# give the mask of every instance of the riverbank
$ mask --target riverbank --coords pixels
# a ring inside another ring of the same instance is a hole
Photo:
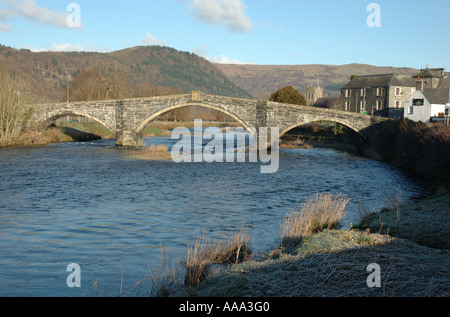
[[[94,123],[73,123],[61,125],[53,124],[45,129],[31,129],[20,135],[20,137],[11,144],[3,145],[3,147],[17,147],[40,146],[51,144],[77,142],[84,142],[105,139],[113,139],[114,135],[107,129]]]
[[[316,125],[309,125],[298,128],[283,136],[280,141],[280,149],[303,149],[326,148],[330,148],[351,153],[351,154],[363,156],[362,144],[359,143],[360,139],[351,132],[339,126],[326,124],[320,124]]]
[[[178,290],[175,296],[221,297],[342,297],[446,297],[450,295],[450,269],[448,265],[450,258],[450,244],[448,240],[450,205],[450,190],[447,185],[433,188],[434,193],[430,196],[401,203],[399,197],[392,196],[387,206],[379,211],[366,211],[362,205],[361,223],[353,225],[350,230],[326,230],[309,237],[288,250],[278,248],[258,259],[232,265],[225,270],[214,272],[194,288]],[[289,136],[282,141],[281,148],[302,148],[329,147],[353,153],[358,149],[346,143],[335,142],[334,137],[324,138],[310,133],[297,136]],[[374,263],[380,266],[381,287],[369,287],[367,283],[371,271],[368,266]],[[393,164],[404,168],[404,164]]]
[[[450,255],[448,239],[450,202],[450,191],[445,190],[430,197],[400,206],[400,218],[397,210],[389,210],[383,209],[382,213],[373,214],[359,229],[341,230],[328,230],[314,235],[289,250],[277,249],[260,259],[233,265],[226,270],[213,273],[194,288],[178,289],[173,296],[214,297],[290,297],[295,296],[310,297],[442,297],[450,296],[450,267],[448,266]],[[374,262],[380,266],[381,287],[368,288],[367,282],[370,272],[366,268]]]
[[[350,153],[356,155],[363,155],[360,147],[354,144],[341,142],[337,140],[331,139],[318,139],[312,140],[299,137],[300,138],[285,138],[280,141],[280,149],[305,149],[324,148],[333,149]]]
[[[105,139],[115,139],[115,135],[104,126],[95,122],[60,122],[45,129],[31,129],[21,134],[19,138],[10,144],[0,144],[0,147],[14,147],[41,146],[58,143],[81,142]],[[180,127],[193,128],[195,123],[193,122],[156,121],[143,132],[143,137],[147,138],[154,137],[169,137],[173,129]],[[204,122],[203,127],[235,127],[240,125],[233,122],[229,123],[225,122]]]

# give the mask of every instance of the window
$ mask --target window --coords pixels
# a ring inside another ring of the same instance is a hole
[[[350,89],[346,89],[345,93],[345,97],[350,97],[351,95],[351,90]]]
[[[408,114],[410,115],[414,114],[414,108],[415,107],[411,106],[409,107],[408,108]]]
[[[360,102],[360,110],[362,111],[366,110],[365,109],[364,101],[362,99]]]
[[[400,96],[401,94],[401,89],[402,88],[399,87],[395,88],[395,94],[396,96]]]
[[[376,91],[376,96],[381,96],[381,93],[382,89],[381,88],[377,88]]]
[[[350,109],[350,102],[346,101],[345,104],[345,111],[349,111]]]
[[[413,99],[413,106],[423,106],[424,104],[424,99]]]
[[[382,110],[382,101],[380,100],[376,100],[376,110]]]
[[[365,95],[365,89],[363,88],[361,88],[360,93],[361,97],[364,97]]]
[[[395,108],[398,109],[401,107],[401,101],[395,101]]]

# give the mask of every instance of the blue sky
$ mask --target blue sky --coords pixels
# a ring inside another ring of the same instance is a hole
[[[278,65],[323,64],[339,65],[351,63],[363,63],[371,65],[422,68],[426,66],[450,68],[450,1],[446,0],[282,0],[132,0],[125,1],[112,0],[0,0],[0,44],[37,51],[49,50],[60,51],[91,51],[108,52],[140,45],[164,45],[183,51],[193,52],[215,62]],[[81,22],[81,27],[77,28],[67,23],[67,15]],[[369,15],[371,21],[380,21],[380,27],[369,27],[367,22]],[[70,3],[76,3],[81,10],[67,10]],[[370,3],[377,3],[379,10],[367,10]]]

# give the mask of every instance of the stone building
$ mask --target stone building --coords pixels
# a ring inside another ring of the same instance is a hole
[[[444,68],[436,68],[432,69],[428,68],[422,69],[419,74],[412,76],[408,75],[388,74],[356,76],[342,88],[341,95],[344,105],[344,110],[348,111],[399,119],[403,118],[405,113],[405,104],[416,90],[431,89],[449,89],[449,79]]]
[[[449,88],[449,80],[448,76],[445,72],[445,68],[435,68],[431,69],[427,68],[421,70],[419,74],[415,77],[417,78],[416,85],[417,83],[416,89],[419,90],[430,89],[434,89]]]
[[[307,106],[311,106],[315,103],[320,99],[323,98],[323,91],[324,91],[323,87],[322,87],[318,85],[315,87],[312,85],[311,85],[306,88],[306,94]]]
[[[312,103],[312,107],[316,107],[321,108],[339,110],[343,110],[340,104],[341,99],[339,98],[319,98],[313,105]]]
[[[354,112],[358,112],[364,114],[375,115],[394,118],[398,119],[403,117],[404,104],[409,97],[416,89],[416,80],[411,76],[407,75],[385,74],[378,75],[356,76],[341,89],[341,97],[344,101],[344,110]]]

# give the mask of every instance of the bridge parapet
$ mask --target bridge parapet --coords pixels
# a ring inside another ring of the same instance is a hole
[[[339,123],[347,127],[361,135],[362,138],[368,141],[372,138],[370,127],[389,120],[391,119],[344,111],[332,109],[327,109],[296,105],[284,104],[272,102],[268,102],[266,111],[267,125],[270,126],[278,126],[280,130],[280,137],[289,131],[299,126],[310,123],[321,121],[327,121]]]

